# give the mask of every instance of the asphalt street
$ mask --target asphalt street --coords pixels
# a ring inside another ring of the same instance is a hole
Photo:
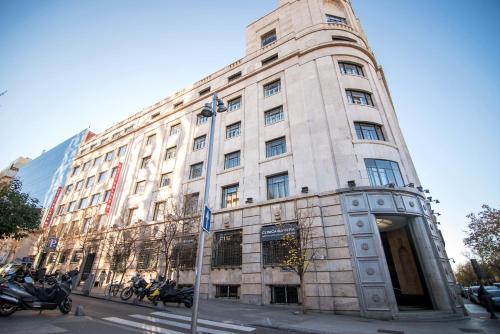
[[[190,317],[187,309],[173,305],[162,310],[157,310],[134,305],[130,305],[80,296],[73,294],[73,311],[68,315],[62,315],[58,310],[38,312],[34,311],[20,311],[7,318],[0,318],[0,333],[19,334],[29,334],[72,333],[90,333],[94,334],[103,333],[148,333],[177,334],[190,332]],[[208,319],[198,318],[198,329],[200,333],[225,334],[234,333],[238,334],[245,333],[256,334],[267,333],[272,334],[287,333],[287,331],[245,325],[234,322],[229,319],[225,321],[212,321]],[[75,316],[74,312],[79,305],[83,307],[85,316]]]

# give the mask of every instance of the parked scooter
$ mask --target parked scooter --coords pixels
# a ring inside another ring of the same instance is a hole
[[[155,305],[157,305],[157,304],[160,299],[160,289],[162,285],[162,281],[160,280],[151,279],[149,284],[146,285],[146,286],[138,296],[138,301],[142,301],[144,297],[145,297]]]
[[[64,314],[70,313],[72,306],[72,301],[69,295],[71,291],[71,285],[72,277],[66,274],[61,277],[61,281],[56,282],[50,288],[36,287],[32,278],[29,276],[24,277],[24,282],[20,282],[20,278],[9,277],[0,283],[0,316],[9,316],[18,310],[52,310],[58,308]]]
[[[192,287],[188,288],[176,289],[176,282],[172,280],[168,280],[160,289],[160,299],[164,304],[168,302],[183,303],[187,308],[191,308],[193,304],[194,288]]]
[[[127,300],[131,298],[134,293],[136,296],[140,296],[148,284],[145,279],[138,274],[137,274],[133,277],[132,277],[130,281],[129,280],[130,285],[122,290],[120,294],[120,298],[123,300]]]

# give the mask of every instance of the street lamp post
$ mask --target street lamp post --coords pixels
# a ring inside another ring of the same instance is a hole
[[[200,114],[205,117],[211,117],[210,133],[209,138],[208,154],[205,179],[204,202],[203,213],[205,210],[205,206],[208,207],[208,203],[210,182],[212,157],[216,116],[217,112],[224,112],[228,109],[224,105],[221,99],[220,100],[215,92],[212,98],[212,104],[205,104]],[[198,314],[199,294],[203,261],[205,231],[202,227],[204,218],[204,214],[201,214],[197,257],[196,262],[196,267],[195,271],[196,275],[194,293],[194,299],[192,313],[191,334],[197,334],[197,320]]]

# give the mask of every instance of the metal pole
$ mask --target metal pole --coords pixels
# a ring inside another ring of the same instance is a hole
[[[201,279],[203,261],[204,247],[205,232],[202,227],[204,216],[204,207],[203,207],[200,219],[200,230],[198,244],[197,260],[195,269],[196,275],[194,293],[194,299],[192,311],[191,334],[197,334],[197,320],[198,314],[199,294]],[[212,111],[210,132],[208,152],[205,181],[204,200],[204,206],[208,204],[211,170],[212,156],[214,136],[214,132],[217,109],[217,94],[215,93],[212,100]]]

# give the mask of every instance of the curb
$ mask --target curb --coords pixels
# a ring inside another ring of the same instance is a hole
[[[135,306],[157,310],[160,310],[173,313],[165,308],[152,305],[145,304],[141,302],[142,303],[133,303],[126,301],[113,299],[113,298],[109,299],[105,297],[97,296],[90,294],[84,294],[83,292],[77,291],[73,291],[70,293],[77,295],[85,297],[107,301],[113,302],[116,303],[128,305]]]

